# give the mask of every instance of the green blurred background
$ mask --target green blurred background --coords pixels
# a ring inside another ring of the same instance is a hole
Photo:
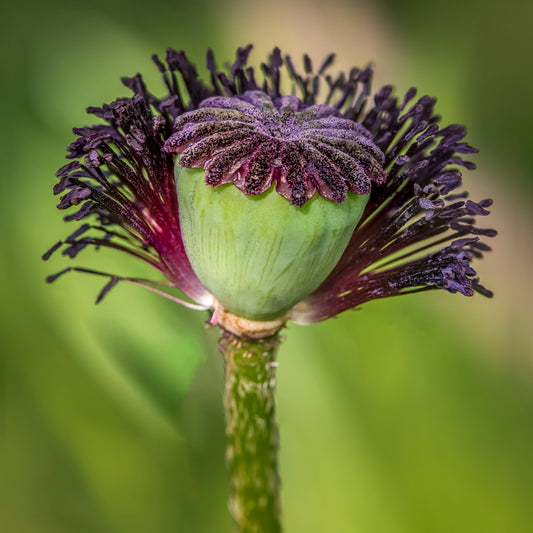
[[[446,121],[467,123],[470,142],[481,149],[477,171],[465,177],[474,199],[492,196],[496,202],[490,224],[500,230],[493,253],[478,265],[484,283],[497,293],[492,301],[437,292],[372,303],[329,322],[311,327],[289,326],[280,354],[278,406],[281,435],[284,522],[288,533],[530,532],[533,521],[533,341],[530,313],[531,201],[533,189],[531,27],[533,4],[516,0],[500,3],[475,0],[441,2],[413,1],[226,1],[68,1],[28,2],[23,0],[4,5],[1,23],[1,255],[0,528],[7,533],[64,533],[229,532],[221,403],[222,367],[216,348],[217,333],[204,329],[205,314],[188,311],[134,287],[119,286],[99,307],[92,305],[102,281],[72,273],[51,286],[44,284],[45,275],[63,268],[68,260],[59,255],[46,264],[38,260],[44,250],[73,229],[62,222],[51,190],[74,126],[88,123],[83,109],[128,94],[118,78],[141,71],[154,87],[160,82],[149,56],[173,45],[203,65],[206,46],[213,46],[220,60],[233,59],[235,46],[253,41],[257,62],[275,45],[297,56],[306,50],[319,61],[328,51],[337,51],[339,69],[372,61],[376,66],[376,85],[393,81],[400,92],[413,85],[439,98],[438,108]],[[146,273],[140,266],[111,254],[87,252],[75,262],[119,273]]]

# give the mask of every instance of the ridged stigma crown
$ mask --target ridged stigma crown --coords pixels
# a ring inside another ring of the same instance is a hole
[[[384,156],[380,149],[373,143],[371,135],[362,125],[343,117],[338,110],[325,104],[305,105],[294,94],[273,98],[260,91],[248,91],[242,95],[231,97],[209,97],[201,103],[198,109],[179,116],[174,125],[174,134],[165,142],[165,150],[170,153],[180,153],[180,164],[183,168],[204,168],[206,183],[215,187],[232,182],[247,195],[258,195],[268,190],[274,182],[277,191],[294,205],[301,206],[316,193],[337,203],[345,202],[348,190],[363,196],[370,192],[371,181],[382,182],[387,178],[382,167]]]

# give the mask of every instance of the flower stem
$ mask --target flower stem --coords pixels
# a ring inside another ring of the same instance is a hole
[[[244,340],[228,332],[224,332],[219,345],[225,360],[225,380],[224,403],[226,420],[227,450],[226,457],[230,475],[230,485],[229,508],[235,524],[235,533],[281,533],[279,492],[280,484],[277,461],[278,439],[278,431],[275,419],[275,407],[274,398],[276,365],[275,357],[280,340],[277,335],[261,340]]]

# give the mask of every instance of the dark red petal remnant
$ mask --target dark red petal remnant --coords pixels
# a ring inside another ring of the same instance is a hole
[[[278,192],[293,204],[301,206],[317,192],[324,197],[339,203],[344,202],[348,189],[357,194],[369,194],[371,181],[382,183],[386,177],[382,167],[384,159],[383,153],[372,141],[370,133],[361,125],[344,117],[336,108],[325,105],[305,105],[294,95],[272,97],[261,91],[247,91],[242,95],[231,97],[213,97],[202,101],[199,109],[184,114],[176,119],[173,135],[165,142],[165,150],[170,153],[179,153],[181,166],[192,168],[205,168],[206,183],[216,186],[232,182],[247,195],[258,195],[269,189],[274,181]]]

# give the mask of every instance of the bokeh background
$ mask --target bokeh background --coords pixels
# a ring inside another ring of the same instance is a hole
[[[278,402],[285,530],[289,533],[428,533],[526,533],[533,523],[533,347],[531,308],[533,153],[531,2],[349,0],[189,1],[94,0],[90,2],[19,0],[3,7],[0,23],[1,67],[0,281],[1,285],[0,528],[7,533],[64,533],[229,532],[232,528],[226,510],[221,361],[216,349],[217,332],[204,330],[205,315],[186,310],[135,287],[120,286],[99,306],[92,305],[102,281],[73,273],[50,286],[44,283],[45,276],[66,266],[67,259],[59,255],[43,264],[39,255],[68,232],[50,192],[75,126],[88,122],[83,109],[129,94],[118,78],[141,71],[153,87],[160,82],[149,56],[170,46],[184,50],[203,67],[206,46],[213,46],[219,59],[233,59],[235,47],[252,41],[258,63],[275,44],[296,56],[307,50],[317,61],[333,50],[338,53],[337,69],[374,62],[377,86],[392,81],[400,92],[412,85],[439,98],[438,108],[446,121],[468,124],[470,143],[480,148],[477,171],[465,176],[473,199],[495,198],[490,224],[500,230],[493,252],[478,266],[484,283],[497,293],[493,301],[435,292],[371,303],[326,323],[310,327],[289,326],[280,354]],[[139,266],[111,254],[86,252],[76,263],[122,273],[143,273]]]

